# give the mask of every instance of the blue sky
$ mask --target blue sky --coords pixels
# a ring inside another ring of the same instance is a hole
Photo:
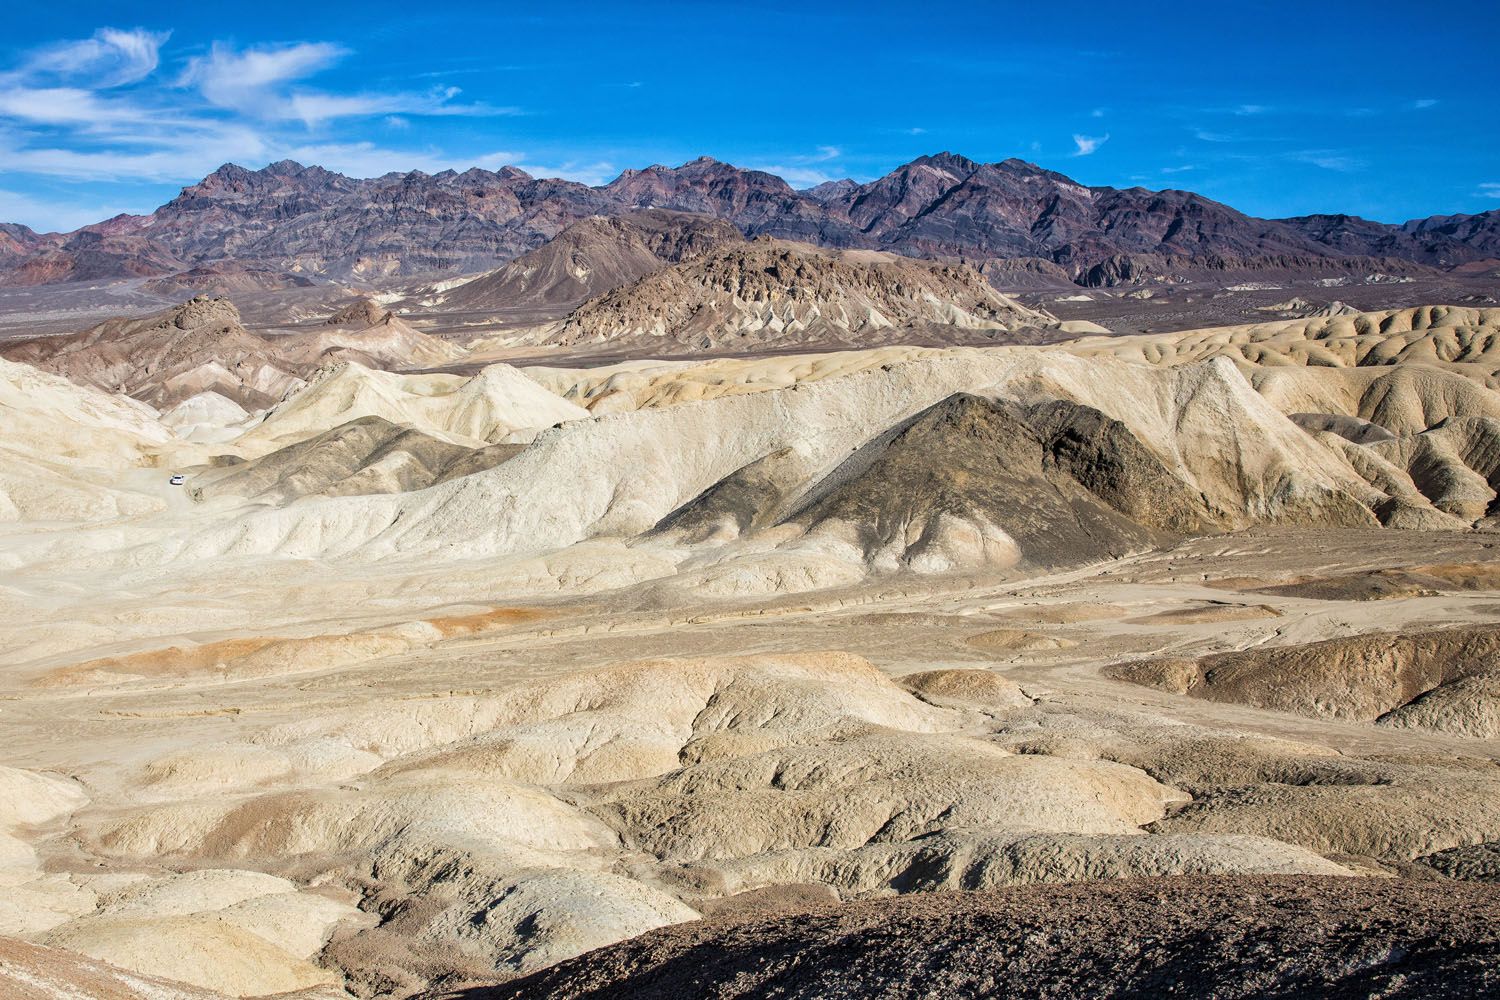
[[[1342,211],[1387,221],[1500,207],[1500,81],[1489,52],[1500,31],[1500,4],[1489,2],[1241,2],[1221,11],[1202,3],[945,4],[690,3],[396,4],[265,0],[254,4],[88,3],[14,5],[0,43],[0,220],[64,230],[123,211],[146,212],[226,160],[254,167],[288,156],[361,177],[397,170],[517,164],[534,173],[602,183],[628,167],[681,162],[701,154],[780,173],[798,187],[845,175],[866,180],[924,153],[948,149],[987,161],[1017,155],[1089,183],[1193,189],[1260,216]]]

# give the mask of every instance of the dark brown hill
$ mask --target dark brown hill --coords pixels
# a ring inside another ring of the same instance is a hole
[[[705,215],[654,209],[614,217],[596,216],[574,223],[544,245],[499,268],[440,294],[438,304],[447,311],[489,311],[536,310],[559,313],[665,267],[723,245],[743,242],[743,237],[733,224]]]

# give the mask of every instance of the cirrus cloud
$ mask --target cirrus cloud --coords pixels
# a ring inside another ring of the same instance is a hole
[[[216,42],[209,55],[192,58],[178,82],[182,86],[196,88],[211,105],[266,121],[298,121],[310,129],[336,119],[392,116],[515,115],[520,109],[453,102],[460,92],[458,87],[442,87],[419,93],[334,93],[292,87],[329,68],[351,52],[333,43],[318,42],[255,47],[239,50]]]
[[[68,79],[87,78],[94,88],[114,88],[143,80],[158,68],[160,48],[170,36],[170,32],[154,32],[139,28],[127,30],[106,27],[99,29],[91,38],[57,42],[34,51],[12,75],[20,77],[52,77]]]
[[[64,184],[146,185],[195,181],[228,160],[256,164],[286,157],[325,161],[329,167],[367,176],[398,169],[443,169],[466,166],[473,158],[421,148],[387,149],[335,127],[339,122],[382,121],[394,132],[421,116],[484,116],[520,113],[515,109],[460,102],[457,87],[438,87],[419,92],[341,91],[310,86],[312,79],[353,54],[345,46],[321,40],[241,47],[216,42],[171,75],[159,72],[170,32],[105,27],[86,38],[56,42],[23,54],[10,67],[0,67],[0,171],[13,178],[10,197],[1,204],[30,219],[60,203],[55,198],[20,201],[28,185],[38,190]],[[57,217],[71,221],[74,214],[58,211]]]
[[[255,115],[274,116],[284,108],[285,99],[280,92],[281,85],[309,77],[331,66],[348,52],[342,46],[323,42],[254,47],[238,51],[222,43],[215,43],[208,55],[191,58],[179,81],[180,85],[195,87],[207,101],[218,107]]]
[[[1079,134],[1074,134],[1072,138],[1076,147],[1075,152],[1071,155],[1075,157],[1085,157],[1093,154],[1110,139],[1109,133],[1098,137]]]

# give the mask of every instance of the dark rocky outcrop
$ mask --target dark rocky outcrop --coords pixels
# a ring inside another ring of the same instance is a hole
[[[1500,985],[1500,895],[1489,887],[1373,878],[1240,876],[1215,878],[1185,877],[1030,887],[995,892],[923,894],[758,917],[711,919],[657,930],[508,983],[428,994],[453,1000],[570,1000],[779,997],[795,1000],[841,1000],[845,998],[1006,997],[1021,1000],[1187,996],[1225,1000],[1254,997],[1407,998],[1492,995]]]
[[[826,478],[787,519],[811,530],[834,523],[853,525],[867,553],[898,547],[907,561],[921,556],[955,525],[994,526],[1011,538],[1028,564],[1056,566],[1116,556],[1151,545],[1159,535],[1122,514],[1072,474],[1075,467],[1120,501],[1125,476],[1094,475],[1082,462],[1054,460],[1051,444],[1030,423],[1024,410],[1012,403],[959,393],[927,409],[902,426],[872,441]]]

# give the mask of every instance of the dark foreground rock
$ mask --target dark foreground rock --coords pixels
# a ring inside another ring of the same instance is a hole
[[[1002,997],[1010,998],[1291,997],[1347,998],[1478,997],[1500,995],[1500,890],[1473,884],[1323,877],[1174,878],[1029,887],[1000,892],[927,894],[851,904],[773,918],[707,920],[664,928],[508,983],[439,994],[463,1000],[745,997],[811,998]]]

